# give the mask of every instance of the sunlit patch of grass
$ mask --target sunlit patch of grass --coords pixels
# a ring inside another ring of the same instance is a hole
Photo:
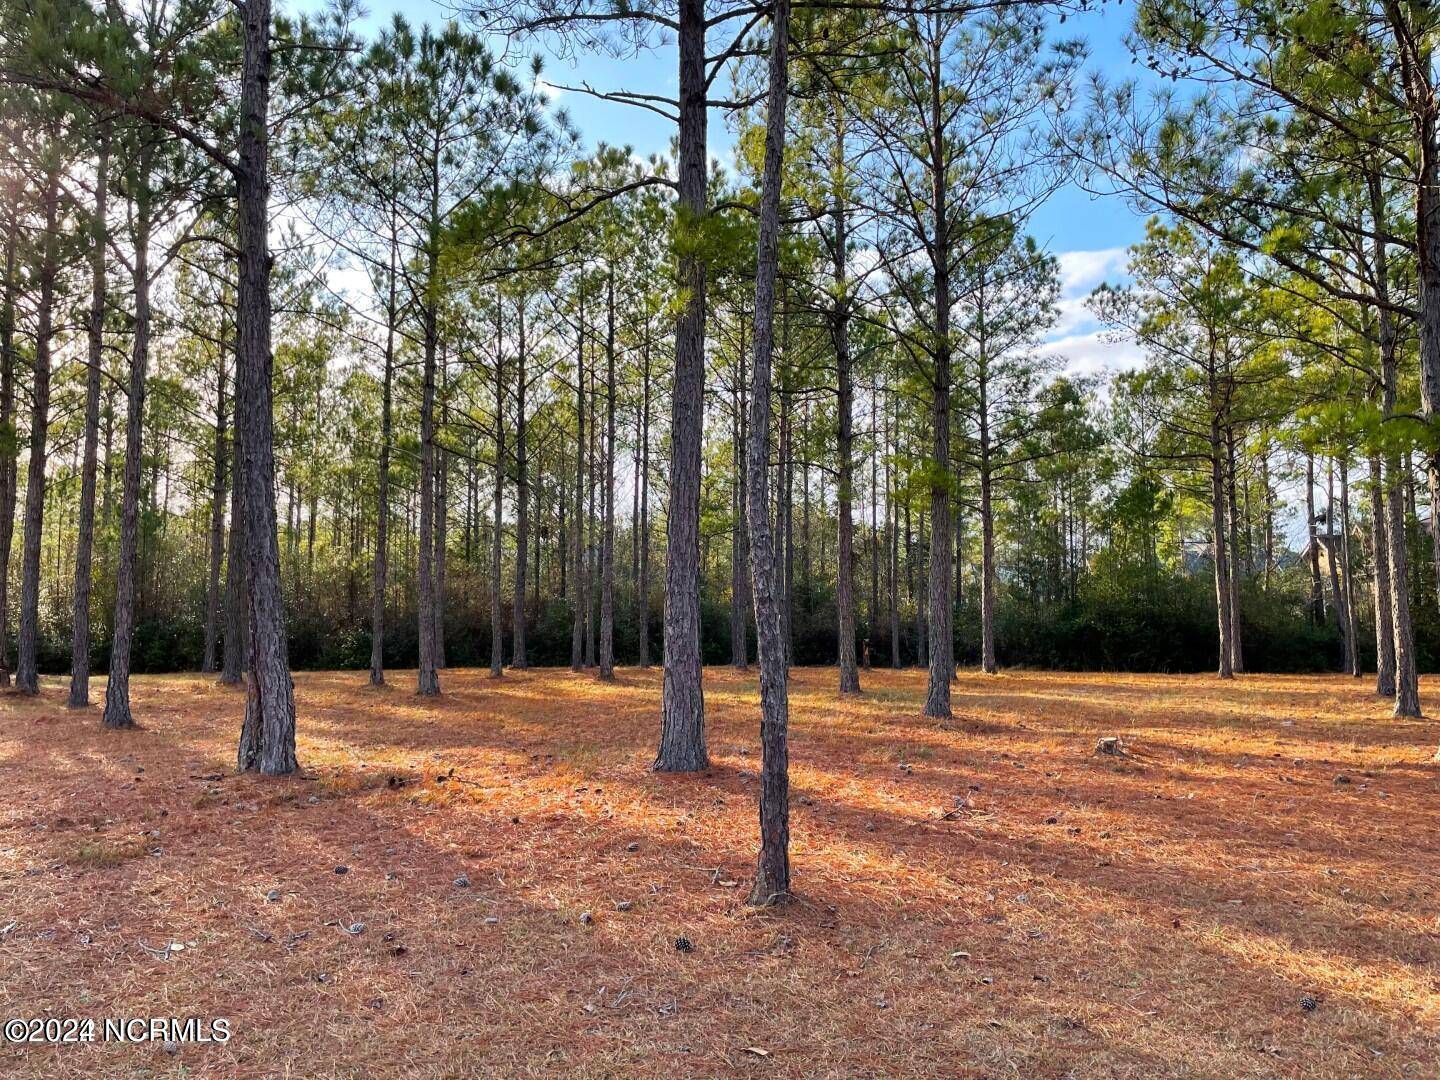
[[[146,845],[141,838],[128,838],[123,840],[113,841],[102,840],[89,842],[80,845],[71,853],[67,861],[74,866],[85,869],[106,869],[116,867],[127,861],[142,857],[147,853]]]

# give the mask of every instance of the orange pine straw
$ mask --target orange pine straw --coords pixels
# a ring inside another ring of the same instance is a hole
[[[363,672],[297,674],[302,779],[270,780],[231,771],[242,697],[199,676],[137,677],[133,691],[141,732],[102,732],[98,714],[67,711],[61,681],[47,678],[39,700],[0,699],[0,1016],[228,1017],[235,1035],[226,1045],[0,1047],[0,1075],[40,1077],[636,1076],[1209,1077],[1440,1076],[1440,768],[1430,760],[1440,729],[1427,721],[1394,722],[1366,684],[1341,677],[1205,677],[962,673],[951,723],[922,718],[924,673],[863,672],[864,697],[841,701],[834,670],[797,670],[792,686],[793,860],[800,903],[758,913],[744,905],[757,834],[758,716],[756,678],[716,668],[705,674],[712,770],[679,778],[648,773],[658,726],[659,671],[622,670],[614,686],[565,671],[445,672],[438,702],[413,696],[414,673],[391,673],[393,689],[369,690]],[[1123,756],[1094,752],[1105,736],[1121,738]]]

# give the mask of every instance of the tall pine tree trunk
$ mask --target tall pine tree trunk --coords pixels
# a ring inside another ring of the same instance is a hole
[[[942,68],[936,39],[929,75],[930,132],[932,140],[930,165],[934,227],[932,238],[935,302],[931,418],[932,449],[930,466],[929,631],[930,648],[928,685],[924,715],[943,719],[951,716],[950,687],[953,671],[951,544],[950,394],[951,390],[950,295],[949,180],[942,99]]]
[[[614,272],[612,267],[607,280],[607,324],[606,433],[604,443],[603,513],[604,517],[601,562],[601,607],[599,653],[599,676],[605,680],[613,680],[615,663],[614,632],[614,576],[615,516],[616,419],[615,414],[616,370]]]
[[[780,625],[780,583],[768,507],[768,472],[774,311],[779,239],[779,211],[786,110],[789,0],[775,0],[770,60],[765,155],[761,197],[754,316],[754,350],[747,455],[752,581],[759,648],[762,759],[759,815],[761,843],[749,903],[766,906],[789,897],[788,656]]]
[[[1392,451],[1386,455],[1383,463],[1384,489],[1381,497],[1388,548],[1391,616],[1394,662],[1394,716],[1407,718],[1420,716],[1416,651],[1409,592],[1409,566],[1401,491],[1400,456]],[[1398,390],[1398,332],[1389,305],[1388,251],[1384,239],[1385,205],[1379,173],[1370,169],[1367,179],[1375,237],[1372,242],[1373,269],[1376,292],[1377,340],[1381,361],[1381,398],[1382,416],[1387,419],[1394,415]]]
[[[9,687],[11,680],[9,622],[9,571],[16,505],[18,438],[15,405],[15,366],[18,354],[15,345],[18,229],[13,208],[7,221],[3,293],[0,297],[0,686]]]
[[[1382,493],[1383,481],[1379,457],[1372,455],[1369,460],[1369,492],[1372,556],[1374,565],[1373,584],[1377,664],[1376,695],[1389,698],[1394,696],[1396,679],[1394,628],[1391,604],[1391,593],[1389,547]]]
[[[1339,555],[1334,528],[1335,507],[1334,490],[1334,460],[1332,456],[1327,466],[1327,491],[1326,538],[1328,573],[1332,599],[1332,606],[1342,646],[1342,670],[1349,673],[1355,665],[1355,644],[1351,634],[1351,627],[1345,593],[1342,589],[1338,564]]]
[[[571,671],[582,672],[584,664],[584,629],[586,603],[584,548],[585,538],[584,520],[585,512],[585,458],[586,436],[585,409],[584,286],[582,273],[579,297],[579,330],[577,338],[576,409],[576,445],[575,498],[571,526],[573,545],[573,563],[571,584],[572,602]]]
[[[517,362],[515,451],[516,473],[516,559],[512,613],[512,666],[520,670],[528,667],[526,636],[526,583],[529,534],[529,488],[526,404],[528,372],[527,368],[526,301],[524,297],[517,301],[518,358]]]
[[[142,162],[134,212],[135,228],[133,265],[134,325],[129,376],[124,465],[122,480],[120,538],[110,664],[103,715],[104,726],[119,729],[135,727],[129,696],[129,685],[135,616],[144,423],[151,319],[149,254],[151,211],[147,163]]]
[[[44,218],[35,337],[30,442],[22,553],[22,585],[18,635],[18,655],[16,687],[24,695],[38,694],[38,616],[46,475],[54,306],[59,254],[58,234],[60,167],[58,163],[49,163],[40,201]]]
[[[422,300],[423,345],[421,411],[418,585],[419,597],[418,626],[419,666],[416,691],[424,697],[440,693],[439,662],[435,632],[438,603],[435,578],[435,412],[438,335],[437,300],[433,292],[438,272],[438,200],[438,151],[431,165],[425,283],[425,294]]]
[[[104,319],[106,302],[107,204],[110,145],[110,128],[107,122],[102,126],[98,146],[91,242],[91,306],[88,319],[86,387],[80,505],[78,513],[73,595],[71,680],[68,704],[74,709],[89,706],[90,646],[90,619],[100,417],[101,371],[103,365]]]
[[[651,393],[649,340],[648,328],[642,351],[642,430],[641,441],[639,542],[640,546],[639,582],[637,590],[637,615],[639,631],[639,665],[643,669],[651,665],[649,624],[650,614],[650,537],[649,500]]]
[[[671,459],[665,569],[664,662],[661,736],[654,769],[663,772],[697,771],[709,765],[704,719],[700,637],[700,499],[705,367],[706,266],[698,238],[708,213],[706,14],[704,0],[678,0],[677,39],[679,60],[678,93],[677,232],[688,239],[679,245],[678,284],[685,305],[677,321],[671,417]]]
[[[233,462],[230,498],[231,502],[225,589],[225,625],[220,683],[224,685],[239,685],[247,668],[249,643],[246,586],[248,559],[245,542],[245,502],[243,492],[244,474],[240,466],[242,458],[240,441],[241,433],[237,426],[234,430],[231,452]]]
[[[1231,594],[1229,578],[1228,540],[1226,528],[1224,462],[1221,433],[1218,419],[1212,417],[1209,440],[1211,483],[1211,522],[1218,631],[1218,676],[1223,679],[1233,679],[1233,652],[1231,648],[1230,637],[1233,627],[1231,616]]]
[[[269,230],[268,124],[271,0],[247,0],[243,10],[243,56],[240,101],[237,189],[239,272],[237,296],[237,366],[236,423],[242,455],[239,461],[245,503],[250,673],[245,716],[237,757],[238,768],[275,776],[296,772],[294,691],[289,669],[275,509],[273,423]]]
[[[854,384],[849,329],[849,302],[847,273],[848,227],[844,192],[837,190],[832,214],[836,296],[831,315],[831,333],[837,368],[837,440],[838,462],[837,513],[837,618],[839,641],[839,689],[842,694],[860,692],[856,648],[856,621],[853,548],[854,544],[853,504],[854,491],[853,432]],[[837,171],[843,170],[845,146],[842,125],[836,141]]]
[[[398,318],[397,283],[398,239],[393,214],[391,216],[390,257],[386,311],[386,338],[383,361],[380,440],[378,458],[375,540],[372,570],[370,686],[384,686],[385,613],[388,571],[390,500],[390,464],[393,435],[393,394],[396,328]]]
[[[227,468],[226,452],[228,447],[226,386],[227,368],[223,339],[218,350],[215,427],[209,555],[207,578],[205,634],[201,673],[215,673],[217,660],[221,598],[221,572],[224,553],[224,535]]]
[[[489,573],[491,640],[490,676],[497,679],[503,675],[504,654],[502,584],[504,468],[505,451],[503,348],[497,333],[497,344],[495,378],[495,417],[494,438],[495,454],[493,487],[491,564]]]

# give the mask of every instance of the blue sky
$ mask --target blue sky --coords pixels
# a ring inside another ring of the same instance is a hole
[[[1123,280],[1126,247],[1142,237],[1144,217],[1116,197],[1094,197],[1072,184],[1061,188],[1035,213],[1030,229],[1038,241],[1059,258],[1062,276],[1061,313],[1046,349],[1062,357],[1068,370],[1087,374],[1138,363],[1139,353],[1133,344],[1108,342],[1084,305],[1084,299],[1100,282]],[[674,50],[661,50],[623,59],[588,53],[571,58],[547,58],[544,78],[554,87],[589,85],[601,90],[619,88],[673,96],[676,80]],[[641,156],[668,150],[674,127],[666,120],[642,109],[601,101],[576,91],[554,90],[554,106],[565,109],[590,146],[600,141],[632,147]],[[1113,79],[1124,79],[1136,72],[1123,40],[1131,18],[1128,7],[1107,4],[1100,9],[1069,18],[1064,25],[1054,24],[1055,37],[1083,37],[1089,48],[1089,67]],[[450,19],[455,8],[443,0],[370,0],[361,29],[372,31],[399,11],[414,23]],[[711,121],[711,154],[724,160],[732,143],[718,112]],[[317,6],[320,0],[295,0],[300,10]]]

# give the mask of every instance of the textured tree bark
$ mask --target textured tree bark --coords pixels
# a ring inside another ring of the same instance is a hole
[[[847,271],[848,225],[844,194],[837,189],[833,210],[835,299],[831,314],[831,333],[837,368],[837,442],[838,464],[837,509],[837,616],[839,643],[839,689],[842,694],[861,692],[856,651],[856,623],[853,550],[854,540],[853,507],[854,487],[853,464],[853,417],[854,399],[853,366],[849,336],[849,304]],[[836,140],[837,174],[845,168],[843,125]]]
[[[490,596],[491,648],[490,676],[497,679],[503,675],[504,642],[502,612],[503,509],[505,444],[504,403],[504,378],[503,347],[497,333],[497,344],[495,378],[495,456],[493,486],[491,565],[489,574]]]
[[[980,460],[979,475],[981,531],[981,626],[982,630],[981,667],[985,674],[995,674],[997,670],[994,623],[996,577],[994,546],[993,480],[992,476],[990,424],[988,412],[988,375],[985,358],[982,354],[976,384],[979,397],[979,448]]]
[[[448,540],[448,505],[450,454],[442,446],[436,445],[435,527],[433,631],[435,665],[438,671],[447,667],[444,629],[445,625]],[[443,403],[446,380],[446,364],[443,355],[440,361],[440,392]],[[448,405],[441,403],[441,424],[448,424]]]
[[[950,687],[953,671],[951,556],[950,384],[952,379],[950,329],[950,260],[951,256],[947,154],[943,135],[945,124],[942,108],[942,71],[937,40],[930,70],[930,128],[933,141],[930,163],[934,228],[931,240],[934,275],[935,310],[931,432],[933,441],[930,466],[929,633],[930,648],[928,690],[923,714],[943,719],[951,716]]]
[[[72,709],[89,706],[90,645],[90,619],[101,391],[106,297],[106,274],[107,204],[110,145],[110,126],[104,123],[99,134],[91,240],[91,308],[88,316],[84,437],[73,590],[71,680],[68,704]]]
[[[571,670],[578,673],[584,668],[584,628],[586,603],[584,543],[586,426],[585,421],[585,349],[584,292],[582,279],[579,295],[579,329],[577,339],[576,412],[577,435],[576,446],[575,499],[571,527],[573,543]]]
[[[706,21],[704,0],[678,0],[679,101],[677,230],[686,237],[678,267],[678,283],[684,306],[677,321],[672,396],[670,499],[668,511],[664,629],[664,665],[661,736],[654,769],[663,772],[696,771],[709,765],[704,720],[700,635],[699,517],[704,396],[705,332],[707,272],[698,237],[706,227],[708,214],[707,97],[705,45]]]
[[[526,583],[529,534],[529,491],[526,401],[528,386],[526,320],[526,300],[523,296],[517,302],[518,357],[517,362],[515,451],[516,473],[516,556],[514,590],[512,609],[512,666],[517,669],[528,668],[526,637]]]
[[[121,502],[121,523],[110,663],[102,722],[106,728],[122,729],[135,727],[129,699],[129,683],[134,626],[145,404],[151,326],[149,248],[152,223],[147,162],[141,161],[141,182],[137,185],[133,266],[134,324],[128,387],[128,402]]]
[[[225,507],[228,468],[226,456],[228,447],[226,385],[227,367],[223,342],[218,350],[215,425],[209,560],[206,595],[205,643],[201,671],[210,675],[216,671],[221,601],[221,572],[224,555]]]
[[[789,0],[775,0],[769,70],[765,155],[761,197],[754,315],[754,349],[747,453],[749,480],[747,493],[751,536],[750,552],[760,671],[762,765],[759,816],[761,842],[749,903],[768,906],[790,895],[788,749],[788,657],[780,626],[780,583],[768,510],[768,476],[773,330],[779,235],[779,208],[784,145],[787,73]]]
[[[588,375],[589,438],[585,452],[587,468],[586,481],[587,506],[586,511],[584,646],[584,665],[587,670],[597,666],[596,636],[597,622],[596,607],[600,591],[600,544],[597,538],[603,512],[597,515],[596,498],[598,483],[598,459],[596,444],[599,434],[598,394],[596,365],[592,363]]]
[[[870,399],[870,417],[871,441],[869,498],[870,508],[869,562],[870,590],[865,638],[865,648],[863,666],[868,671],[871,667],[871,645],[878,647],[879,633],[879,568],[881,537],[878,514],[879,496],[878,457],[882,451],[874,444],[879,432],[878,409],[878,390],[873,390]]]
[[[900,671],[900,515],[896,509],[896,486],[890,460],[894,453],[894,445],[891,441],[890,421],[893,411],[887,403],[886,414],[886,586],[890,595],[887,599],[890,616],[890,667]]]
[[[649,621],[650,617],[650,541],[649,496],[651,400],[650,357],[648,331],[642,348],[642,430],[641,441],[639,542],[640,548],[639,583],[637,590],[637,614],[639,629],[639,665],[644,670],[651,665]]]
[[[1382,496],[1383,480],[1379,458],[1372,455],[1369,460],[1369,497],[1371,517],[1371,538],[1374,568],[1373,580],[1377,665],[1376,696],[1394,697],[1396,686],[1394,625],[1391,607],[1391,594],[1389,544]]]
[[[1413,625],[1410,608],[1408,573],[1408,558],[1405,545],[1404,510],[1399,481],[1399,461],[1393,456],[1386,461],[1385,472],[1388,483],[1385,501],[1391,570],[1392,615],[1395,637],[1395,698],[1393,716],[1417,719],[1421,714]]]
[[[1394,681],[1394,715],[1398,717],[1420,717],[1417,664],[1409,594],[1409,566],[1404,523],[1399,456],[1392,452],[1385,457],[1383,473],[1385,484],[1382,496],[1389,567],[1391,622],[1393,629]],[[1383,238],[1384,201],[1378,172],[1370,171],[1367,179],[1376,238],[1373,242],[1373,271],[1376,290],[1377,342],[1381,360],[1381,414],[1387,419],[1394,414],[1398,387],[1398,333],[1388,305],[1388,252]]]
[[[794,423],[790,395],[782,380],[780,389],[779,446],[779,459],[777,467],[779,490],[776,497],[776,518],[782,566],[781,618],[782,636],[785,643],[787,664],[793,663],[794,556],[795,552],[794,533],[793,493],[794,479],[792,437]]]
[[[416,692],[424,697],[440,693],[438,648],[435,634],[437,603],[434,560],[435,476],[435,407],[438,334],[437,301],[432,292],[438,269],[439,166],[437,149],[431,161],[428,226],[426,250],[425,294],[422,301],[423,347],[421,417],[418,591],[419,595],[418,630],[419,664]]]
[[[380,444],[378,463],[375,540],[372,570],[370,686],[384,686],[385,603],[387,590],[390,506],[390,464],[393,435],[393,394],[396,326],[398,318],[397,277],[398,245],[397,226],[392,212],[391,223],[388,284],[386,307],[386,338],[383,361]]]
[[[607,279],[606,403],[605,462],[603,484],[603,522],[601,565],[601,603],[599,657],[599,677],[605,681],[613,680],[615,663],[614,632],[614,577],[615,515],[616,419],[615,415],[616,371],[614,281],[613,267]]]
[[[18,438],[15,407],[15,369],[16,359],[15,336],[17,279],[16,274],[18,230],[13,212],[8,217],[5,244],[5,274],[0,302],[0,686],[7,687],[11,684],[11,674],[8,625],[10,561],[16,505]]]
[[[1224,464],[1220,426],[1217,418],[1212,417],[1210,427],[1211,519],[1218,630],[1218,676],[1223,679],[1233,679],[1233,654],[1230,641],[1232,627],[1229,576],[1228,541],[1225,519],[1225,497]]]
[[[732,443],[735,462],[732,503],[733,518],[731,564],[731,639],[732,667],[739,672],[749,671],[748,631],[749,610],[752,606],[749,594],[749,561],[745,455],[748,447],[743,413],[748,399],[744,390],[747,368],[745,354],[747,343],[743,321],[739,329],[738,369],[732,404]]]
[[[1334,494],[1334,463],[1333,456],[1327,464],[1327,499],[1326,536],[1328,552],[1327,559],[1333,610],[1342,645],[1342,670],[1349,673],[1355,665],[1355,644],[1351,634],[1351,627],[1345,593],[1342,589],[1338,563],[1338,552],[1334,530],[1335,503]]]
[[[1418,330],[1421,412],[1430,427],[1440,421],[1440,101],[1434,85],[1433,58],[1405,34],[1416,30],[1410,25],[1402,30],[1399,20],[1395,21],[1402,76],[1411,106],[1418,152],[1415,222],[1418,260],[1419,297]],[[1440,453],[1432,450],[1424,456],[1432,507],[1440,507]],[[1440,514],[1431,513],[1429,522],[1436,581],[1440,583]],[[1424,19],[1434,19],[1427,4],[1418,9]]]
[[[248,624],[247,597],[245,583],[248,561],[245,542],[245,502],[243,494],[244,473],[241,468],[241,432],[236,424],[231,454],[234,463],[232,471],[230,519],[225,590],[225,627],[222,657],[222,670],[219,682],[223,685],[239,685],[248,666]]]
[[[34,354],[30,442],[22,553],[22,587],[19,617],[16,689],[24,695],[38,694],[38,611],[45,493],[54,306],[59,253],[58,216],[60,164],[49,164],[41,196],[44,220]]]
[[[1226,474],[1228,537],[1230,556],[1228,563],[1228,582],[1230,594],[1230,631],[1229,640],[1232,672],[1239,673],[1244,671],[1241,623],[1239,518],[1236,497],[1238,482],[1235,447],[1235,433],[1233,427],[1227,425],[1226,434],[1227,463]]]
[[[275,511],[270,282],[267,119],[269,94],[271,9],[269,0],[247,0],[243,10],[243,56],[240,101],[238,164],[236,172],[239,266],[237,297],[237,350],[236,423],[242,455],[239,461],[245,503],[250,677],[237,762],[240,771],[256,769],[267,775],[289,774],[296,770],[294,693],[289,668]]]

